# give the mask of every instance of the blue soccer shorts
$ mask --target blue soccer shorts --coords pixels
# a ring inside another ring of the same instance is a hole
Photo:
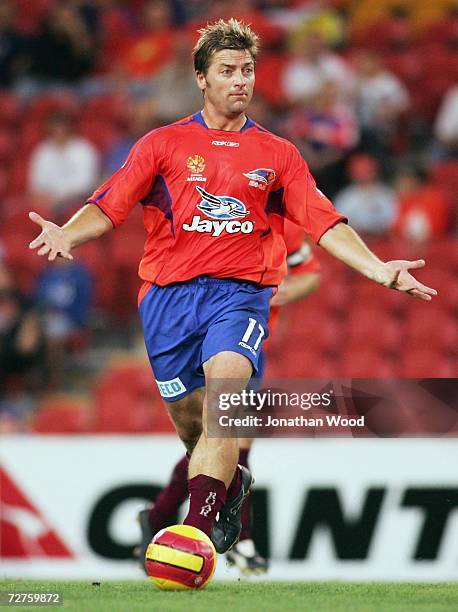
[[[257,373],[264,340],[268,337],[269,304],[273,293],[273,287],[263,287],[247,281],[228,279],[217,279],[201,276],[186,282],[176,283],[162,287],[154,284],[142,299],[139,308],[147,352],[162,398],[167,401],[176,401],[195,389],[206,385],[202,365],[215,354],[224,351],[234,351],[247,357],[251,362],[255,373]]]

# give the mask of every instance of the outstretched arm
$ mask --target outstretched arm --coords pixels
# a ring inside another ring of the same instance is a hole
[[[41,256],[47,255],[49,261],[54,261],[57,256],[72,260],[73,256],[70,251],[77,246],[100,236],[113,228],[113,225],[109,218],[94,204],[87,204],[80,209],[70,220],[61,227],[49,221],[42,218],[37,212],[29,212],[29,218],[40,226],[42,231],[29,245],[29,249],[38,249],[37,254]]]
[[[426,263],[422,260],[409,261],[401,260],[391,261],[384,263],[373,253],[369,249],[357,233],[350,227],[343,223],[339,223],[324,233],[319,242],[320,246],[336,257],[368,278],[386,287],[407,293],[418,299],[429,301],[436,295],[437,291],[419,282],[414,276],[409,273],[409,269],[422,268]]]

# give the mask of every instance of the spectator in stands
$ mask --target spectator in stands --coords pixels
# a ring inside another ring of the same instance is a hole
[[[94,72],[99,75],[112,71],[114,62],[117,61],[120,50],[134,34],[136,30],[137,17],[135,7],[131,3],[121,2],[116,0],[75,0],[78,7],[95,43],[97,53],[95,57]]]
[[[390,7],[385,21],[378,25],[384,30],[383,43],[388,50],[397,51],[403,51],[413,48],[416,42],[416,35],[411,12],[407,6],[401,4]]]
[[[86,196],[99,178],[99,157],[98,153],[91,143],[75,134],[73,118],[64,112],[58,112],[49,117],[47,123],[47,138],[37,146],[31,157],[29,171],[29,190],[36,200],[41,203],[41,209],[50,210],[55,214],[66,213],[82,197]]]
[[[41,362],[39,353],[40,337],[38,322],[36,315],[14,288],[10,271],[0,261],[0,434],[19,432],[24,429],[24,421],[33,408],[33,403],[24,393],[23,385],[28,386],[27,376],[34,371],[37,364]]]
[[[320,188],[325,191],[328,196],[333,197],[342,186],[345,159],[347,155],[358,142],[358,130],[356,118],[350,106],[337,103],[337,86],[333,81],[323,82],[320,89],[311,99],[307,105],[297,105],[291,116],[286,123],[286,136],[296,144],[309,165]]]
[[[441,157],[457,158],[458,154],[458,85],[454,85],[446,94],[442,102],[435,124],[435,134],[440,146],[439,152]]]
[[[410,49],[415,42],[415,31],[411,14],[408,6],[400,4],[385,8],[385,16],[373,20],[352,32],[351,39],[352,45],[361,48],[375,48],[382,53],[388,51],[402,51],[406,49]]]
[[[27,375],[40,366],[42,353],[42,345],[41,336],[37,314],[32,304],[21,295],[15,286],[12,272],[5,264],[0,261],[0,402],[5,399],[8,390],[13,378],[16,383],[24,384]]]
[[[175,49],[175,31],[173,27],[171,6],[167,0],[146,0],[142,8],[141,17],[141,29],[125,40],[118,49],[114,50],[116,54],[113,58],[114,70],[121,75],[140,82],[150,78],[160,70],[172,57]]]
[[[264,51],[277,44],[282,35],[282,30],[270,20],[264,11],[258,10],[256,0],[214,0],[210,2],[200,2],[200,5],[197,18],[191,23],[191,30],[194,38],[196,35],[196,30],[205,26],[210,22],[233,17],[251,25],[261,38]]]
[[[345,35],[347,14],[345,10],[340,10],[336,2],[296,2],[296,6],[291,7],[283,6],[283,10],[276,10],[274,14],[275,21],[282,22],[289,30],[293,29],[294,35],[302,36],[304,31],[319,31],[328,45],[335,49],[341,46],[344,41]]]
[[[149,96],[131,100],[128,112],[128,124],[125,132],[120,139],[116,141],[112,146],[108,148],[104,156],[102,166],[102,177],[107,178],[119,169],[126,160],[128,154],[132,146],[142,135],[163,124],[158,116],[157,109],[157,104],[155,98]]]
[[[292,103],[303,102],[315,96],[320,90],[323,84],[330,81],[336,84],[339,101],[351,99],[354,87],[354,76],[352,71],[345,61],[337,54],[331,51],[326,44],[323,36],[319,31],[306,31],[302,37],[295,41],[293,51],[293,56],[286,65],[281,79],[286,98]]]
[[[340,212],[348,217],[350,224],[362,233],[374,235],[386,233],[391,227],[396,213],[397,205],[396,196],[393,190],[379,180],[379,167],[375,158],[365,154],[358,154],[351,158],[348,165],[348,172],[351,183],[338,194],[335,199],[335,206]]]
[[[428,183],[426,174],[422,170],[412,167],[408,167],[399,172],[396,181],[398,200],[398,209],[394,227],[394,231],[403,237],[411,240],[421,242],[444,236],[449,227],[450,219],[450,208],[441,190],[436,186]]]
[[[250,104],[250,118],[264,127],[269,130],[279,133],[284,129],[285,120],[283,115],[276,113],[274,109],[267,99],[258,91],[256,95],[252,100]]]
[[[393,74],[385,69],[381,57],[375,52],[368,50],[358,54],[355,61],[356,73],[356,88],[358,115],[360,118],[362,142],[362,148],[381,159],[390,154],[390,147],[402,116],[409,109],[409,96],[407,90],[401,81]]]
[[[28,66],[29,58],[29,49],[28,38],[16,30],[14,26],[15,8],[10,0],[0,0],[0,87],[9,87],[13,85],[19,76],[25,73]]]
[[[95,38],[99,33],[102,26],[101,20],[104,13],[108,13],[115,3],[115,0],[67,0],[70,6],[76,11],[78,15],[83,21],[86,29],[89,33],[91,38]]]
[[[29,73],[31,77],[39,80],[40,86],[46,83],[74,83],[90,72],[95,56],[94,43],[84,20],[69,0],[59,0],[51,3],[47,14],[41,26],[32,43],[32,62]]]
[[[195,74],[188,62],[192,52],[191,39],[183,32],[177,32],[174,42],[175,46],[174,52],[169,62],[156,75],[152,82],[157,112],[163,123],[173,122],[181,117],[192,114],[202,103],[202,97],[200,92],[195,86]]]
[[[83,264],[61,258],[55,261],[53,265],[46,267],[37,280],[36,291],[36,299],[43,318],[46,344],[48,373],[48,387],[53,388],[60,388],[63,383],[64,368],[68,355],[74,348],[85,344],[87,340],[90,310],[92,304],[93,282],[89,272]]]
[[[436,17],[433,21],[428,21],[422,29],[421,37],[423,45],[427,47],[432,44],[435,45],[439,43],[451,49],[456,49],[458,41],[458,2],[448,4],[450,6],[444,8]]]

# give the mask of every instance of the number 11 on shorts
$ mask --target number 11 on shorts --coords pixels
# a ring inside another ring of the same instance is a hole
[[[249,323],[245,332],[242,338],[242,342],[249,345],[249,341],[254,331],[257,323],[259,332],[259,336],[258,336],[254,345],[253,346],[253,350],[257,350],[265,333],[263,326],[254,319],[250,317],[249,319]]]

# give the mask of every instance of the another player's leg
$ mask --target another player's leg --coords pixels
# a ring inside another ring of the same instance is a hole
[[[240,393],[246,386],[252,373],[252,363],[244,356],[231,351],[225,351],[212,356],[204,365],[206,384],[206,394],[204,400],[202,433],[190,459],[189,475],[190,506],[188,515],[184,522],[195,526],[210,535],[218,552],[226,552],[237,541],[240,531],[240,512],[243,500],[248,495],[253,480],[249,471],[237,466],[239,454],[238,439],[209,437],[207,428],[210,412],[218,410],[219,399],[222,393]],[[214,521],[219,512],[218,522]]]
[[[180,506],[186,499],[188,494],[187,483],[189,455],[185,454],[180,459],[173,468],[171,476],[167,485],[156,497],[149,511],[149,523],[154,526],[156,532],[171,524],[170,519],[175,516]]]
[[[251,525],[252,525],[251,496],[248,496],[243,503],[241,511],[241,522],[242,526],[239,540],[227,554],[227,559],[229,564],[237,566],[243,574],[248,575],[265,573],[268,569],[268,561],[257,552],[252,536]],[[249,455],[253,441],[251,438],[240,438],[239,464],[249,469]]]

